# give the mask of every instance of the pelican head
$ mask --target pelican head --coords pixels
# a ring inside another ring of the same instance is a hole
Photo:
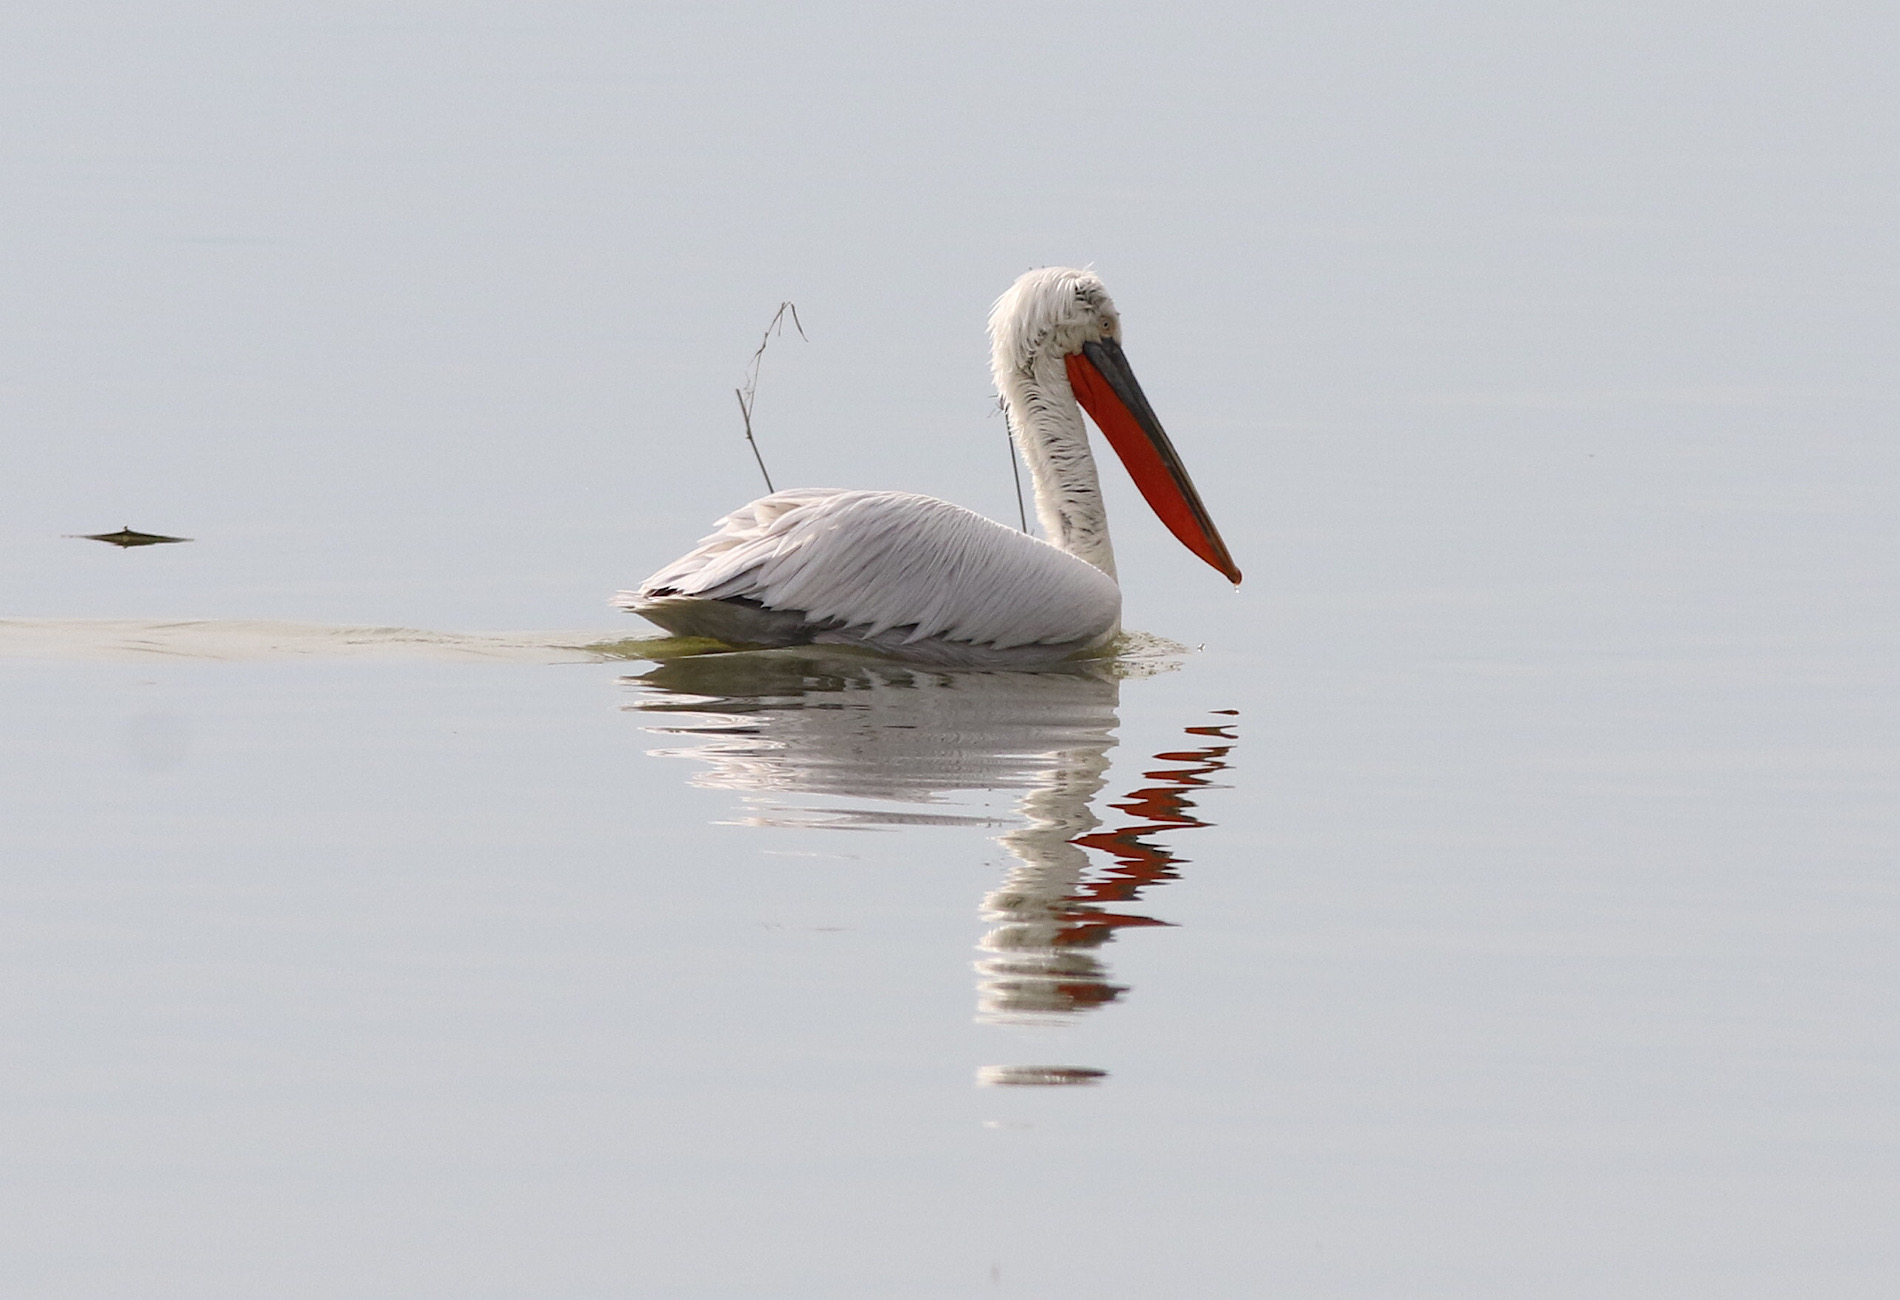
[[[1114,448],[1147,502],[1178,540],[1237,585],[1242,577],[1122,351],[1120,315],[1100,278],[1087,269],[1052,267],[1024,273],[996,302],[990,316],[993,376],[1024,441],[1033,444],[1041,432],[1034,426],[1045,411],[1052,417],[1046,437],[1060,439],[1061,408],[1081,407]],[[1025,447],[1033,476],[1050,457],[1032,445]],[[1085,482],[1067,485],[1070,493],[1094,491],[1092,467]]]
[[[1061,358],[1081,352],[1087,343],[1120,338],[1120,317],[1114,303],[1100,279],[1090,270],[1052,266],[1024,273],[994,304],[989,320],[992,343],[992,369],[1000,390],[1009,374],[1031,375],[1039,358]]]

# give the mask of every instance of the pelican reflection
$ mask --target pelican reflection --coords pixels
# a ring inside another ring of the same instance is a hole
[[[1002,883],[983,900],[977,998],[980,1019],[1008,1023],[1058,1021],[1114,1001],[1124,994],[1096,953],[1122,929],[1169,924],[1131,908],[1147,888],[1175,879],[1182,860],[1155,835],[1202,826],[1190,795],[1223,769],[1233,742],[1229,724],[1189,726],[1194,745],[1155,756],[1168,766],[1142,772],[1143,785],[1109,805],[1121,823],[1107,828],[1091,806],[1108,780],[1121,679],[1102,664],[1076,664],[1057,671],[943,669],[802,648],[675,659],[625,681],[642,692],[631,708],[657,715],[648,729],[697,742],[652,752],[703,763],[691,782],[740,794],[745,824],[853,829],[931,825],[989,826],[1013,861]],[[983,807],[979,794],[1017,791],[1013,810]]]

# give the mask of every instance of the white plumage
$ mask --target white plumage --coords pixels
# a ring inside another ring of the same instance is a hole
[[[756,646],[810,642],[864,645],[906,658],[941,664],[995,664],[1049,662],[1087,649],[1112,635],[1118,625],[1121,592],[1112,578],[1054,547],[948,502],[914,493],[795,488],[758,499],[725,517],[701,545],[622,597],[622,604],[679,633]]]
[[[1088,386],[1119,376],[1120,387],[1088,387],[1091,412],[1105,427],[1128,416],[1141,437],[1157,439],[1177,472],[1151,492],[1152,466],[1129,463],[1146,495],[1194,492],[1119,353],[1119,319],[1099,280],[1091,272],[1054,268],[1024,275],[998,303],[991,317],[995,377],[1032,480],[1046,542],[936,498],[895,491],[792,489],[760,498],[724,517],[698,546],[619,597],[616,602],[679,635],[706,636],[737,646],[778,646],[813,642],[858,645],[906,659],[946,665],[1029,666],[1100,651],[1118,631],[1121,601],[1095,469],[1071,376]],[[1191,509],[1206,523],[1197,497]]]

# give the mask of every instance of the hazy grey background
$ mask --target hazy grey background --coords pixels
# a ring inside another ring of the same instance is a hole
[[[1775,486],[1782,509],[1838,506],[1818,495],[1880,489],[1863,458],[1884,454],[1885,359],[1893,350],[1895,18],[1878,6],[1264,6],[67,5],[12,13],[4,37],[8,581],[21,612],[259,614],[480,626],[570,624],[754,485],[729,389],[771,309],[797,299],[815,342],[771,356],[759,412],[767,449],[783,480],[811,484],[903,483],[998,513],[1011,509],[989,396],[981,321],[992,297],[1022,268],[1092,260],[1129,315],[1133,356],[1256,580],[1246,599],[1261,609],[1289,583],[1337,591],[1299,545],[1308,529],[1337,530],[1326,550],[1399,579],[1423,563],[1414,545],[1340,555],[1343,515],[1430,496],[1422,525],[1461,562],[1510,567],[1540,582],[1643,527],[1694,532],[1686,511],[1749,509],[1737,478]],[[125,524],[204,537],[198,549],[141,558],[144,598],[116,586],[119,559],[44,540]],[[1137,610],[1157,599],[1177,561],[1144,517],[1118,513]],[[1533,508],[1547,528],[1517,529],[1502,556],[1479,517]]]
[[[1131,934],[1110,951],[1130,1000],[1026,1046],[968,1022],[975,903],[1003,870],[997,849],[967,827],[857,836],[727,826],[736,800],[656,758],[610,667],[4,663],[5,1195],[11,1294],[69,1296],[1885,1296],[1897,1259],[1895,736],[1896,12],[1870,5],[782,6],[397,3],[10,6],[0,25],[0,614],[51,617],[256,617],[463,629],[615,625],[603,604],[756,489],[730,393],[771,309],[795,298],[812,338],[768,353],[757,422],[780,483],[903,486],[1014,514],[981,333],[988,302],[1027,266],[1092,261],[1126,314],[1130,354],[1249,578],[1236,596],[1113,483],[1130,623],[1208,648],[1179,674],[1125,687],[1113,793],[1215,707],[1242,711],[1234,790],[1208,794],[1185,876],[1152,904],[1180,929]],[[1042,1057],[1112,1070],[1101,1089],[1028,1094],[970,1089],[975,1065]],[[127,554],[58,536],[125,524],[200,540]]]

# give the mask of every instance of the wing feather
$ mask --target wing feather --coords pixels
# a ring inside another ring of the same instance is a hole
[[[945,501],[910,493],[797,488],[755,500],[722,519],[699,546],[618,599],[629,610],[662,598],[745,599],[777,612],[796,612],[813,622],[860,630],[867,639],[904,629],[898,645],[938,638],[1004,648],[1036,644],[1062,644],[1103,638],[1119,626],[1120,592],[1112,578],[1067,552]]]

